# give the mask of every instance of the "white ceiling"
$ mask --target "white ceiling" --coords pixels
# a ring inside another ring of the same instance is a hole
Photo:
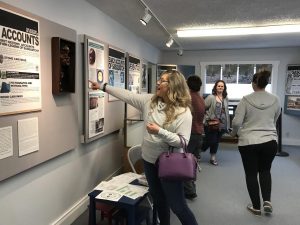
[[[254,25],[276,24],[283,23],[288,24],[296,22],[300,24],[300,0],[286,0],[282,1],[276,0],[87,0],[87,1],[118,22],[160,50],[176,50],[182,47],[183,50],[231,49],[242,48],[284,47],[300,46],[300,34],[291,34],[269,35],[262,36],[257,35],[211,38],[213,37],[199,38],[177,38],[176,29],[194,26],[237,26],[241,24]],[[145,28],[138,20],[144,16],[144,3],[148,6],[150,10],[158,20],[153,17]],[[165,46],[170,33],[176,41],[170,49]]]

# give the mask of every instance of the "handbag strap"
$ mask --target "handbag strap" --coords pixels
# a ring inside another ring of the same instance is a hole
[[[178,135],[180,139],[180,144],[183,149],[185,157],[187,157],[187,146],[185,138],[180,134],[178,134]],[[201,169],[199,165],[198,160],[197,161],[196,157],[194,157],[197,168],[200,173]],[[173,153],[173,147],[171,146],[169,146],[169,149],[167,153],[168,155],[169,156],[172,151]]]
[[[178,135],[180,139],[180,144],[183,149],[183,150],[186,154],[187,150],[187,146],[185,138],[180,134],[178,134]]]
[[[181,147],[183,148],[184,152],[185,155],[187,152],[187,146],[185,138],[180,134],[178,134],[178,135],[180,139]],[[201,171],[201,169],[199,165],[198,160],[195,158],[196,165],[199,172]]]
[[[187,146],[185,138],[180,134],[178,134],[180,141],[180,146],[183,150],[184,153],[187,153]],[[173,152],[174,147],[169,145],[168,155],[169,154],[172,152]]]

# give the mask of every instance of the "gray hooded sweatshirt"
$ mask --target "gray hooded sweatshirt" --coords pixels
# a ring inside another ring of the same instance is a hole
[[[232,131],[230,135],[235,136],[237,135],[239,140],[237,145],[242,146],[259,144],[275,140],[277,141],[277,137],[276,122],[280,114],[280,106],[278,97],[265,91],[257,91],[245,96],[244,96],[238,105],[236,109],[234,118],[232,122]]]

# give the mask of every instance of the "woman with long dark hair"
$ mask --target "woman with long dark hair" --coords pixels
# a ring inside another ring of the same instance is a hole
[[[205,136],[201,150],[203,152],[210,148],[210,163],[217,167],[218,163],[216,156],[218,149],[220,140],[223,134],[228,131],[230,124],[228,105],[227,88],[225,82],[221,80],[216,81],[212,90],[212,94],[207,96],[205,99],[205,106],[206,110],[205,119],[205,127],[204,125]],[[219,126],[215,129],[211,129],[208,124],[210,120],[215,120],[219,121]]]

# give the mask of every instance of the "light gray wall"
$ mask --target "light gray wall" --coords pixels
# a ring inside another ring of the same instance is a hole
[[[83,129],[82,68],[82,52],[77,50],[76,85],[76,93],[71,95],[76,109],[76,115],[78,122],[78,148],[37,166],[20,174],[0,182],[0,225],[42,225],[51,224],[62,216],[68,216],[69,210],[72,211],[71,207],[76,208],[76,204],[80,204],[80,200],[86,197],[88,192],[94,188],[98,183],[120,169],[122,165],[123,143],[123,134],[121,133],[110,135],[88,144],[80,144],[80,136]],[[4,0],[3,2],[22,9],[39,16],[70,28],[76,30],[78,34],[86,34],[129,52],[151,62],[155,63],[159,62],[160,52],[155,48],[135,35],[88,3],[84,0],[28,0],[24,1],[14,0]],[[81,48],[78,40],[77,42],[77,49]],[[47,61],[40,64],[52,63]],[[40,27],[42,33],[43,27]]]
[[[285,80],[286,70],[288,64],[300,64],[300,47],[296,47],[292,48],[278,48],[256,49],[223,50],[205,51],[185,51],[182,56],[178,56],[172,52],[163,52],[162,55],[161,63],[169,64],[188,65],[196,65],[196,73],[200,74],[200,63],[203,62],[242,61],[279,61],[278,76],[276,92],[275,94],[278,95],[281,101],[282,107],[284,106],[284,100]],[[300,134],[299,130],[300,122],[300,118],[296,116],[289,115],[283,114],[282,119],[282,141],[283,145],[300,145]],[[201,74],[202,79],[204,74]]]
[[[0,225],[39,225],[50,224],[56,220],[65,213],[90,191],[95,185],[119,169],[122,163],[122,158],[123,135],[121,134],[110,135],[99,140],[86,145],[79,144],[78,148],[72,151],[4,181],[0,183]],[[184,56],[179,57],[174,53],[164,53],[161,61],[159,51],[95,8],[84,0],[28,0],[24,1],[14,0],[3,0],[7,3],[76,30],[78,34],[86,34],[111,44],[142,58],[154,63],[196,65],[196,71],[200,71],[199,63],[203,61],[231,61],[276,60],[280,61],[277,93],[283,104],[284,86],[284,79],[287,64],[300,63],[300,48],[245,50],[217,51],[184,52]],[[72,97],[77,108],[78,123],[80,128],[78,132],[78,143],[83,129],[82,100],[82,75],[81,52],[78,51],[77,57],[76,92]],[[296,128],[300,125],[299,117],[283,115],[283,132],[284,144],[299,144],[299,133]],[[79,49],[80,44],[76,47]]]

